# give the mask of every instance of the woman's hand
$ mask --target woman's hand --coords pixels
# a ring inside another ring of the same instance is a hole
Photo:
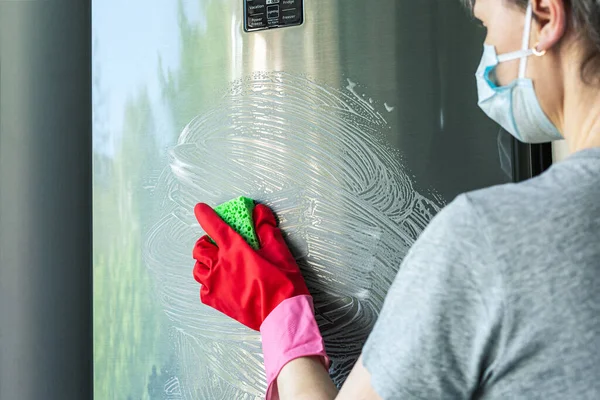
[[[203,203],[198,203],[194,211],[198,221],[208,236],[204,236],[198,240],[193,251],[193,256],[196,261],[194,269],[194,277],[202,286],[200,293],[201,301],[254,330],[259,330],[264,320],[282,301],[301,295],[310,295],[306,285],[298,267],[282,236],[272,212],[267,206],[258,204],[254,209],[253,216],[255,230],[260,243],[260,250],[255,250],[249,246],[243,238],[219,217],[211,207]],[[210,238],[214,240],[215,244],[211,242]]]
[[[200,293],[201,301],[247,326],[261,332],[267,385],[266,400],[278,400],[279,396],[276,379],[283,367],[291,361],[308,357],[319,360],[322,366],[317,370],[322,380],[327,381],[325,394],[336,391],[328,376],[329,359],[326,354],[324,343],[314,316],[313,302],[299,269],[281,234],[273,214],[267,206],[257,205],[254,209],[253,218],[261,249],[255,250],[207,205],[200,202],[195,208],[195,215],[208,236],[204,236],[197,241],[193,254],[195,260],[194,277],[202,286]],[[304,366],[305,362],[299,361],[297,365]]]

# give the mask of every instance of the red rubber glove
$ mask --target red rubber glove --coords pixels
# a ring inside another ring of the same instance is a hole
[[[242,237],[220,218],[211,207],[203,203],[198,203],[194,209],[197,220],[207,234],[197,241],[193,253],[196,263],[194,269],[194,278],[202,285],[200,293],[201,301],[252,329],[259,330],[266,317],[283,301],[301,295],[310,295],[299,269],[282,236],[272,212],[267,206],[258,204],[254,209],[253,218],[260,245],[259,251],[251,248]],[[211,242],[208,236],[214,240],[216,245]]]

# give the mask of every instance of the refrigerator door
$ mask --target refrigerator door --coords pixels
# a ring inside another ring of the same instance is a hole
[[[376,319],[386,293],[409,247],[437,211],[461,192],[511,181],[511,141],[499,151],[499,128],[477,109],[474,72],[481,54],[483,36],[457,0],[402,0],[354,1],[332,0],[281,0],[277,15],[271,8],[265,20],[251,20],[249,6],[266,5],[265,0],[136,0],[132,1],[98,0],[93,2],[94,180],[94,391],[96,399],[258,399],[266,392],[259,335],[200,303],[199,286],[192,277],[192,247],[203,233],[192,215],[195,203],[201,201],[214,205],[244,194],[272,207],[278,215],[286,237],[315,298],[317,318],[333,361],[331,373],[338,385],[345,379]],[[303,11],[290,27],[281,21],[291,8]]]

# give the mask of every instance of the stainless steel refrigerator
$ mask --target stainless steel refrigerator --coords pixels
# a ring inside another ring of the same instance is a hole
[[[193,217],[193,205],[201,201],[214,205],[244,194],[273,208],[315,300],[317,318],[333,363],[331,373],[337,384],[343,383],[376,319],[386,293],[408,249],[435,214],[461,192],[526,179],[544,170],[550,162],[548,146],[520,145],[478,110],[474,73],[482,50],[483,34],[457,0],[382,0],[368,2],[333,0],[96,0],[91,3],[0,3],[0,125],[0,147],[1,319],[0,398],[53,398],[144,399],[255,399],[265,394],[260,336],[199,302],[199,286],[192,277],[192,246],[203,233]],[[18,381],[26,376],[39,382],[39,388],[26,388]]]

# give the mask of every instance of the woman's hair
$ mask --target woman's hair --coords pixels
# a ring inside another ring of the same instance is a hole
[[[581,76],[583,81],[596,83],[600,82],[600,0],[564,0],[565,7],[570,17],[570,25],[579,36],[585,46],[586,51],[584,61],[581,67]],[[525,10],[529,4],[529,0],[500,0],[505,2],[517,5]],[[471,11],[476,0],[461,0]]]

